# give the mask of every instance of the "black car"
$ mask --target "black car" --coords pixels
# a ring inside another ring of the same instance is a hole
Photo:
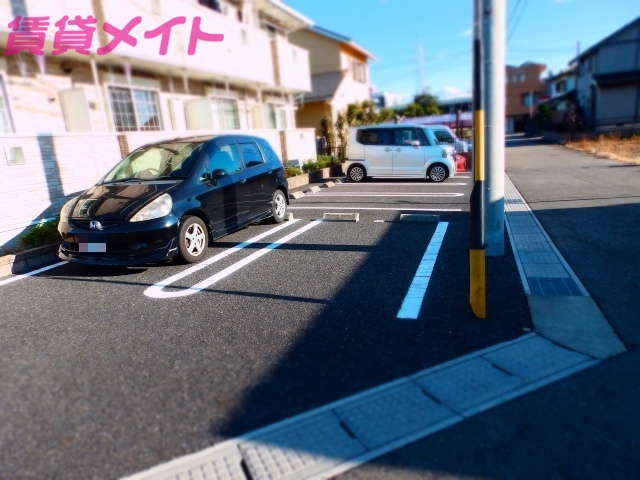
[[[288,200],[287,183],[282,162],[265,139],[247,135],[221,135],[215,136],[180,138],[146,145],[132,152],[93,187],[65,204],[62,209],[58,228],[63,240],[59,252],[59,258],[72,262],[101,265],[133,265],[169,259],[177,255],[190,264],[202,259],[210,242],[248,224],[269,218],[278,224],[286,219]]]

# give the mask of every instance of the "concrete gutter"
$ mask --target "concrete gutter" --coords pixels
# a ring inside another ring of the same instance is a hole
[[[13,254],[0,257],[0,277],[7,276],[13,274],[20,274],[43,267],[58,261],[58,250],[60,242],[55,243],[34,248]]]

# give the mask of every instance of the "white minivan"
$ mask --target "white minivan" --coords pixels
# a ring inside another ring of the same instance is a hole
[[[430,126],[404,124],[350,127],[347,149],[347,159],[342,168],[349,181],[358,182],[370,177],[422,178],[440,182],[456,174],[455,150],[452,146],[439,144]]]

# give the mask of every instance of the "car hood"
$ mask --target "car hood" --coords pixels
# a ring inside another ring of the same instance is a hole
[[[96,185],[79,196],[69,215],[72,218],[121,218],[130,216],[151,200],[175,186],[177,182],[144,182],[142,183],[115,183]]]

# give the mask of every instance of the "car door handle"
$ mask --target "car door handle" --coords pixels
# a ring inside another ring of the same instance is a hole
[[[387,147],[388,148],[386,148],[383,150],[387,152],[392,151],[392,149]]]
[[[402,151],[402,149],[400,148],[396,148],[395,151],[398,152]]]
[[[243,184],[246,184],[247,180],[247,178],[242,178],[244,179],[240,179],[239,182]]]

